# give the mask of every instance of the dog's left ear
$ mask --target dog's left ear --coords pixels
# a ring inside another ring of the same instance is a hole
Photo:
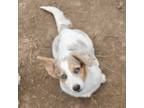
[[[58,78],[58,75],[59,73],[55,63],[54,59],[46,57],[38,56],[37,55],[37,59],[41,61],[44,65],[46,70],[47,70],[48,74],[54,78]]]

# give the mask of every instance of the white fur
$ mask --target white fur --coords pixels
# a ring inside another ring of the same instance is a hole
[[[66,73],[68,77],[66,81],[64,82],[60,81],[60,85],[62,90],[68,94],[72,96],[79,97],[90,97],[93,92],[94,92],[100,87],[101,83],[104,83],[105,81],[105,76],[101,71],[99,67],[99,64],[96,58],[95,59],[95,63],[88,67],[88,71],[87,73],[86,80],[84,81],[78,77],[74,75],[70,71],[67,61],[68,56],[72,53],[72,50],[69,49],[69,46],[77,45],[78,40],[82,41],[83,42],[85,47],[83,50],[87,50],[88,51],[95,57],[94,50],[94,48],[91,40],[86,33],[76,29],[70,29],[69,26],[71,23],[64,15],[62,11],[54,7],[50,6],[42,6],[41,8],[52,13],[53,14],[56,21],[57,26],[59,34],[55,39],[53,43],[53,49],[52,47],[54,59],[58,61],[60,61],[60,65],[61,67]],[[82,88],[82,91],[80,92],[76,92],[72,90],[72,86],[75,84],[80,84]],[[80,50],[82,49],[80,48],[79,48]]]

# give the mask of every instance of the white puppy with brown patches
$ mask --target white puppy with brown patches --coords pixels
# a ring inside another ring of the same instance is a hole
[[[48,74],[55,78],[59,79],[60,83],[61,90],[68,94],[75,97],[90,97],[92,93],[96,91],[100,86],[100,85],[106,81],[105,76],[101,71],[97,58],[95,57],[94,48],[91,40],[86,33],[83,32],[77,29],[72,29],[70,28],[71,24],[71,21],[65,17],[62,11],[55,7],[51,6],[42,6],[40,8],[49,12],[53,14],[55,19],[59,35],[54,39],[52,47],[52,50],[54,59],[52,58],[43,57],[39,56],[37,58],[44,64],[46,69],[48,72]]]

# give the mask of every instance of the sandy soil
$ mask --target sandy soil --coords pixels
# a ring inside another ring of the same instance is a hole
[[[19,108],[125,108],[125,46],[125,1],[121,0],[19,0],[19,71],[21,78],[19,89]],[[60,89],[58,81],[50,77],[45,70],[36,59],[37,55],[52,57],[51,46],[53,40],[57,34],[56,26],[52,15],[39,9],[41,5],[53,5],[63,10],[65,14],[73,23],[74,28],[80,29],[86,32],[90,37],[93,40],[96,51],[97,58],[99,59],[100,64],[103,71],[107,77],[107,81],[92,97],[88,99],[74,98],[63,93]]]

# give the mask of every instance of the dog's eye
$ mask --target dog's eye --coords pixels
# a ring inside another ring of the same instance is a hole
[[[77,74],[80,72],[80,68],[79,67],[74,69],[74,73]]]
[[[66,74],[62,74],[61,77],[63,79],[67,79],[67,75]]]

